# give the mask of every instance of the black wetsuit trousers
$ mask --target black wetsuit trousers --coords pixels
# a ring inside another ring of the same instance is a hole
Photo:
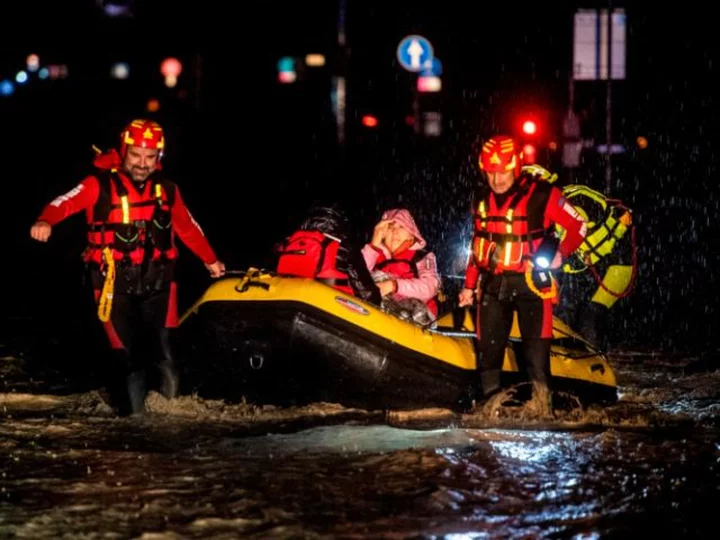
[[[529,378],[533,382],[549,388],[550,378],[550,350],[552,338],[552,319],[553,307],[551,299],[542,299],[530,290],[525,283],[523,277],[515,276],[508,278],[499,278],[495,285],[482,293],[477,316],[476,328],[478,329],[477,352],[477,373],[483,396],[488,396],[500,388],[501,372],[508,340],[512,327],[514,313],[517,313],[520,332],[522,339],[520,365],[525,364]]]
[[[173,284],[154,279],[139,281],[140,285],[136,287],[124,286],[129,282],[120,270],[116,278],[116,284],[109,321],[102,323],[111,348],[109,370],[111,399],[121,415],[140,411],[146,396],[149,382],[167,397],[176,397],[178,383],[177,368],[170,341],[170,331],[176,324],[176,291]],[[102,289],[102,276],[97,272],[93,277],[96,301]]]

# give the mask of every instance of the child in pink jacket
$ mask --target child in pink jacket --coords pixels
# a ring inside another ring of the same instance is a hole
[[[430,322],[437,318],[438,311],[437,298],[441,285],[441,279],[438,273],[435,254],[425,249],[427,244],[409,211],[405,209],[393,209],[385,212],[375,228],[371,242],[365,245],[362,250],[365,261],[375,280],[386,305],[388,300],[411,311],[413,319],[418,323],[422,318]],[[422,308],[418,314],[418,304]]]

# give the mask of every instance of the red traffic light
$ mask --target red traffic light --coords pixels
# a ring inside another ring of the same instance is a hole
[[[375,116],[369,115],[364,115],[362,118],[362,124],[367,127],[376,127],[378,124],[378,120]]]
[[[523,123],[522,128],[523,132],[527,135],[534,135],[537,131],[537,126],[535,122],[531,120],[527,120]]]

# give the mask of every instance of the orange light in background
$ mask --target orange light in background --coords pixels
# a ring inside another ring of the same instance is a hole
[[[160,103],[158,99],[153,98],[149,100],[148,99],[147,105],[146,107],[148,112],[157,112],[160,107]]]
[[[523,123],[522,129],[524,133],[528,135],[532,135],[536,133],[537,131],[537,127],[536,123],[530,120],[528,120]]]
[[[27,56],[26,62],[28,71],[29,71],[33,72],[38,70],[39,68],[39,58],[37,54],[31,54]]]
[[[326,61],[324,55],[320,54],[307,54],[305,58],[305,65],[312,67],[320,67],[324,66]]]
[[[550,141],[548,145],[548,148],[552,151],[556,151],[557,149],[557,145],[556,141]]]
[[[362,119],[362,124],[367,127],[376,127],[378,124],[378,119],[375,117],[371,115],[364,115]]]
[[[177,76],[173,75],[166,75],[165,78],[165,84],[168,88],[172,88],[176,86],[177,84]]]
[[[648,142],[647,138],[646,138],[642,136],[638,136],[636,140],[637,144],[640,149],[645,149],[647,148],[649,143]]]

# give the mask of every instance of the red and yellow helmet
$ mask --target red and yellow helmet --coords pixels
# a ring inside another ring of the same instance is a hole
[[[128,146],[135,146],[143,148],[159,149],[158,162],[162,157],[165,146],[165,141],[163,129],[157,122],[144,119],[135,119],[127,125],[121,134],[121,141],[120,152],[121,158],[125,157]]]
[[[523,153],[513,138],[503,135],[496,135],[488,140],[483,146],[479,158],[479,166],[482,171],[487,172],[497,172],[514,171],[516,178],[520,175],[521,168],[523,164]]]

